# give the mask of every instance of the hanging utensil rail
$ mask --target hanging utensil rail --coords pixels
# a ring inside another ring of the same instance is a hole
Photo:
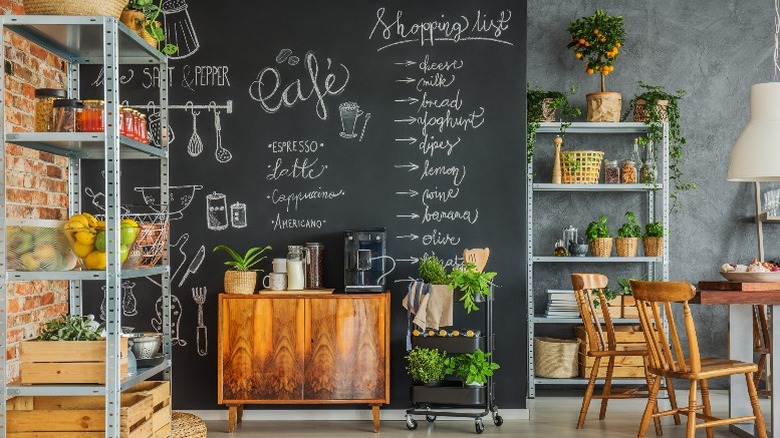
[[[232,114],[233,110],[233,101],[228,99],[224,105],[208,104],[193,104],[169,105],[166,107],[170,110],[171,109],[198,110],[202,109],[209,110],[225,109],[228,114]],[[127,105],[137,109],[156,110],[161,107],[158,105],[153,104],[137,105],[129,104],[123,101],[123,105]]]

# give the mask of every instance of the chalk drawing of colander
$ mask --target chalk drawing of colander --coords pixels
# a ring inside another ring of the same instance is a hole
[[[178,220],[183,218],[183,212],[191,203],[195,195],[195,192],[202,189],[203,185],[182,185],[180,186],[173,186],[169,187],[169,203],[168,208],[169,212],[169,220]],[[160,192],[160,186],[146,186],[144,187],[134,187],[135,191],[141,193],[146,205],[154,211],[161,214],[159,198]]]

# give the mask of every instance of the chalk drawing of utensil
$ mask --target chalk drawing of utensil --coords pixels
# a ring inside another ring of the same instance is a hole
[[[180,333],[180,325],[182,313],[182,306],[178,297],[172,294],[171,299],[171,307],[170,311],[171,319],[171,335],[172,345],[181,346],[186,346],[187,342],[179,337]],[[162,332],[162,296],[156,300],[155,309],[156,317],[152,317],[151,324],[155,331]]]
[[[99,192],[95,193],[89,186],[84,189],[84,193],[92,199],[92,205],[100,211],[105,211],[105,197],[103,193]]]
[[[204,260],[205,256],[205,246],[201,245],[200,249],[198,251],[195,256],[190,263],[187,269],[178,285],[179,287],[183,286],[185,281],[191,273],[193,274],[197,272]]]
[[[182,59],[191,55],[197,51],[199,47],[198,39],[189,14],[187,10],[188,6],[184,0],[165,0],[162,4],[162,11],[164,15],[164,26],[166,42],[178,46],[178,52],[170,57],[172,59]]]
[[[365,134],[366,127],[368,122],[371,117],[371,113],[366,113],[364,119],[364,121],[362,129],[359,140],[361,143]]]
[[[201,113],[191,108],[191,113],[193,117],[192,122],[192,126],[193,132],[188,144],[187,150],[189,155],[193,157],[199,156],[203,151],[203,144],[201,139],[197,131],[197,116]],[[194,105],[192,102],[186,102],[185,107]]]
[[[196,191],[201,190],[204,186],[197,184],[189,184],[191,185],[169,186],[169,203],[168,208],[169,214],[168,216],[169,220],[178,220],[183,218],[183,211],[189,206],[193,199]],[[139,186],[134,188],[134,191],[141,193],[144,203],[154,211],[158,213],[162,213],[160,206],[160,186]]]
[[[221,123],[220,112],[215,109],[214,112],[214,117],[216,136],[216,143],[217,147],[215,153],[216,160],[220,163],[225,163],[229,162],[232,158],[231,152],[222,146],[222,142],[221,129],[222,131]],[[212,102],[212,103],[216,106],[216,102]]]
[[[215,231],[220,231],[224,230],[229,226],[226,197],[223,193],[211,192],[213,193],[206,196],[207,208],[207,229]]]
[[[171,276],[171,280],[173,280],[179,272],[183,266],[187,259],[187,254],[183,251],[183,247],[189,239],[189,233],[185,233],[180,236],[176,243],[171,248],[176,248],[182,256],[182,259],[178,266],[174,272]]]
[[[206,300],[207,291],[206,287],[194,287],[192,290],[193,298],[197,305],[198,305],[197,316],[196,341],[198,354],[205,357],[208,353],[208,341],[207,328],[204,323],[203,306]]]

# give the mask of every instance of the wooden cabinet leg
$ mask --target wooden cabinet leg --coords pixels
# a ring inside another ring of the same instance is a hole
[[[371,405],[372,410],[373,422],[373,429],[374,433],[378,433],[380,428],[380,405]]]
[[[238,407],[234,405],[230,405],[232,406],[228,406],[229,410],[228,429],[228,433],[233,433],[235,429],[237,419],[237,415]]]
[[[237,408],[237,423],[241,423],[242,421],[243,414],[244,410],[244,405],[239,405]]]

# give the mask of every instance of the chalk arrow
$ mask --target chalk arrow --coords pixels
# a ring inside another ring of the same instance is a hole
[[[420,167],[419,166],[415,164],[410,162],[409,164],[405,164],[397,165],[393,166],[396,168],[406,168],[410,169],[408,171],[410,172],[418,169]]]
[[[406,142],[412,144],[418,141],[417,140],[417,139],[413,137],[409,137],[405,138],[396,138],[395,141],[398,142]]]
[[[396,217],[400,218],[417,219],[420,217],[419,215],[415,213],[410,213],[412,214],[397,214]]]
[[[418,263],[419,259],[420,258],[414,257],[409,257],[411,258],[396,259],[395,258],[396,262],[407,262],[413,264],[414,264]]]
[[[412,117],[408,117],[404,119],[395,119],[394,122],[399,123],[407,123],[411,125],[412,124],[416,121],[416,118]]]
[[[419,100],[419,99],[411,97],[403,99],[395,99],[394,102],[399,103],[407,103],[410,105],[416,104]]]
[[[396,62],[395,61],[394,65],[407,66],[415,65],[416,63],[415,61],[407,60],[408,61]]]
[[[400,195],[407,195],[410,197],[414,197],[418,195],[419,193],[416,191],[411,189],[407,191],[403,191],[395,192],[395,194]]]
[[[408,234],[406,235],[399,235],[395,237],[398,239],[406,239],[415,240],[419,238],[419,236],[415,234]]]
[[[403,79],[399,79],[395,81],[397,82],[404,83],[410,83],[415,82],[415,79],[407,77]]]

